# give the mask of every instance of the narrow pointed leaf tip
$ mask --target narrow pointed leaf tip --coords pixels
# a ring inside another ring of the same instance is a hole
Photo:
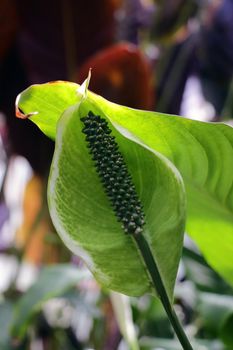
[[[80,95],[82,99],[85,99],[87,96],[88,87],[90,82],[91,76],[91,69],[90,67],[88,74],[88,76],[82,84],[82,85],[78,87],[77,91],[78,95]]]
[[[52,219],[57,231],[67,246],[76,254],[82,257],[98,281],[104,286],[127,295],[138,296],[147,292],[155,293],[150,278],[139,251],[136,246],[132,236],[143,233],[147,240],[157,264],[170,299],[172,301],[173,289],[182,247],[185,216],[185,198],[183,184],[178,172],[174,170],[170,163],[148,148],[128,139],[117,130],[96,104],[91,104],[86,100],[66,110],[58,122],[55,151],[50,173],[48,192],[49,206]]]

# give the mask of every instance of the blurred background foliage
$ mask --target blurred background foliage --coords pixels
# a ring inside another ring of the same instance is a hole
[[[54,144],[40,133],[29,120],[17,120],[14,116],[14,101],[18,93],[30,85],[55,80],[69,80],[81,83],[86,77],[90,66],[92,70],[90,89],[112,101],[132,107],[176,114],[201,120],[231,122],[233,113],[233,0],[78,0],[41,1],[17,0],[0,0],[0,186],[0,350],[20,349],[24,350],[83,349],[109,350],[136,349],[155,349],[176,350],[180,349],[159,301],[147,295],[140,298],[119,297],[97,285],[80,260],[68,252],[56,234],[48,214],[46,198],[46,185]],[[188,335],[195,338],[195,349],[233,350],[233,300],[232,289],[208,266],[191,240],[186,238],[175,291],[175,307]]]

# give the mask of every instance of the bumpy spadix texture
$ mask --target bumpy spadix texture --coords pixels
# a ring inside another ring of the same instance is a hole
[[[135,234],[139,234],[142,232],[144,223],[144,216],[142,206],[136,192],[136,190],[122,155],[119,150],[114,136],[110,135],[112,131],[108,126],[107,120],[95,115],[90,111],[86,117],[81,118],[81,120],[85,125],[82,130],[86,137],[87,144],[90,149],[90,153],[95,164],[96,169],[98,173],[118,219],[122,224],[122,228],[126,233]]]

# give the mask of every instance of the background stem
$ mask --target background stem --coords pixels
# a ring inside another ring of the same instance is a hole
[[[149,246],[146,240],[142,234],[138,235],[132,235],[138,247],[141,254],[150,274],[154,287],[161,301],[170,321],[177,336],[184,350],[193,350],[193,349],[187,337],[179,320],[169,299],[159,271]]]

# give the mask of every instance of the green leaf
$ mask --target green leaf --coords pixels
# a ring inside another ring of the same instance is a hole
[[[140,341],[140,349],[143,350],[180,350],[180,345],[176,340],[172,339],[155,338],[143,337]],[[197,350],[227,350],[224,345],[220,342],[216,340],[217,341],[211,341],[199,339],[195,339],[197,340],[194,343],[194,349]]]
[[[217,293],[222,294],[229,294],[232,292],[232,288],[212,269],[208,266],[203,258],[198,254],[189,249],[185,248],[183,250],[183,258],[182,260],[184,264],[185,270],[185,274],[189,280],[194,282],[198,289],[204,291]]]
[[[173,162],[183,177],[187,195],[187,229],[188,233],[196,243],[210,265],[230,283],[233,284],[233,159],[233,131],[231,127],[217,123],[206,123],[158,113],[135,110],[114,104],[107,101],[99,96],[89,92],[88,101],[97,103],[111,121],[125,128],[152,149],[162,154]],[[23,92],[18,98],[18,106],[26,114],[39,112],[30,119],[37,124],[49,137],[55,138],[57,122],[64,110],[78,102],[81,98],[77,94],[78,85],[72,83],[56,82],[57,83],[33,86]]]
[[[67,264],[62,264],[49,267],[43,268],[36,282],[19,300],[16,305],[13,319],[11,332],[13,336],[22,339],[24,336],[33,318],[41,309],[45,302],[52,298],[60,296],[65,292],[71,288],[75,286],[82,280],[90,277],[86,271],[81,271],[76,267]]]
[[[50,174],[48,189],[48,194],[50,213],[57,231],[67,246],[76,254],[83,258],[96,278],[103,286],[128,295],[136,296],[153,291],[149,274],[143,262],[140,254],[131,235],[124,232],[122,228],[122,223],[118,221],[102,184],[91,157],[82,130],[85,126],[81,120],[90,111],[106,119],[105,115],[96,104],[84,101],[65,111],[58,123],[55,151]],[[144,209],[146,223],[144,229],[145,236],[150,245],[168,294],[171,300],[182,247],[185,215],[185,203],[182,180],[176,170],[169,161],[150,149],[146,148],[123,129],[109,123],[111,129],[124,159]]]
[[[233,348],[233,336],[232,332],[233,326],[233,297],[226,295],[222,295],[211,293],[199,293],[197,310],[200,314],[202,316],[204,325],[210,329],[216,331],[223,341],[229,348]]]
[[[10,332],[10,326],[12,321],[13,315],[13,307],[12,303],[8,301],[3,301],[5,302],[0,303],[0,348],[3,350],[8,350],[12,349],[11,344],[10,346],[11,341]]]

